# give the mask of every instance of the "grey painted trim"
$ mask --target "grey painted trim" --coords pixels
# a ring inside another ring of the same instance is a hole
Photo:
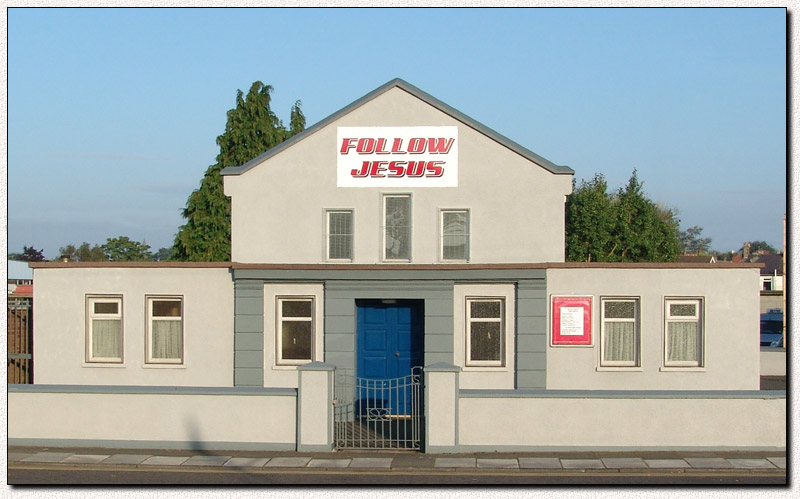
[[[745,447],[723,446],[608,446],[546,446],[524,445],[461,445],[459,451],[463,453],[484,452],[561,452],[627,452],[650,451],[674,452],[678,451],[733,452],[747,451],[752,452],[786,452],[786,447],[749,446]]]
[[[404,280],[425,281],[452,281],[456,280],[471,281],[516,281],[522,279],[545,279],[546,269],[542,268],[520,269],[488,269],[484,268],[466,269],[448,269],[441,266],[434,266],[429,269],[422,269],[382,268],[378,266],[368,269],[348,268],[258,268],[254,266],[249,268],[234,268],[233,273],[234,279],[237,283],[247,280],[254,280],[262,283],[272,281],[318,282],[323,281],[344,281],[353,280],[366,281],[370,280],[387,281],[400,281]]]
[[[466,398],[570,398],[575,399],[598,398],[625,399],[688,399],[692,398],[703,399],[786,399],[786,391],[777,390],[769,391],[751,390],[753,391],[737,390],[726,391],[716,390],[654,390],[650,391],[632,390],[551,390],[529,389],[506,390],[478,389],[467,389],[459,391],[459,397]]]
[[[418,88],[399,78],[395,78],[320,121],[302,132],[275,146],[241,166],[224,168],[220,175],[240,175],[318,131],[393,88],[398,87],[433,107],[481,133],[554,174],[574,175],[574,170],[566,166],[560,166],[555,164],[480,123]]]
[[[44,447],[65,448],[78,447],[116,449],[137,449],[158,451],[163,449],[178,450],[208,450],[221,451],[225,450],[238,451],[290,451],[295,450],[295,443],[291,442],[219,442],[193,441],[111,440],[81,439],[47,439],[25,438],[11,438],[7,441],[9,446],[32,447]]]
[[[210,395],[233,396],[297,396],[297,389],[293,388],[236,387],[192,387],[170,386],[140,386],[118,385],[41,385],[20,384],[16,385],[8,385],[8,393],[60,393],[83,394],[107,394],[172,395]]]
[[[462,368],[451,363],[439,362],[434,364],[426,366],[423,369],[424,372],[449,372],[460,373]]]
[[[316,361],[301,365],[297,367],[297,371],[334,371],[336,367],[335,365],[317,361]]]

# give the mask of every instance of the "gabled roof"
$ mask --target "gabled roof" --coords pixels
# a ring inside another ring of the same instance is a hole
[[[754,255],[750,258],[750,262],[755,263],[763,263],[764,267],[760,270],[762,275],[783,275],[783,254],[760,254],[758,255]]]
[[[481,133],[501,144],[527,159],[539,165],[554,174],[573,175],[575,171],[568,167],[555,164],[469,117],[452,107],[414,86],[397,77],[376,89],[284,142],[273,147],[241,166],[224,168],[221,172],[222,175],[240,175],[269,158],[309,136],[331,123],[391,89],[397,87],[420,99],[435,108]]]

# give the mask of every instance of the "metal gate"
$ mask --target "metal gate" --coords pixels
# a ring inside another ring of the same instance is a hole
[[[33,324],[32,297],[17,297],[9,296],[7,303],[7,321],[8,359],[8,384],[28,384],[33,383],[32,354]]]
[[[410,375],[392,379],[368,379],[355,377],[352,370],[337,370],[335,378],[334,404],[335,442],[337,449],[404,449],[419,450],[421,441],[422,367],[413,367]]]

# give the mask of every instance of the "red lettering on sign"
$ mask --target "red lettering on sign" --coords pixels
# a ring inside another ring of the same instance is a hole
[[[369,138],[360,138],[356,148],[356,152],[360,154],[369,154],[373,152],[375,148],[375,139]]]
[[[426,177],[439,177],[443,176],[444,170],[442,165],[443,161],[432,161],[428,163]]]
[[[393,141],[392,151],[390,151],[394,154],[404,154],[407,152],[403,150],[401,150],[403,141],[401,138],[395,138]]]
[[[348,154],[350,148],[354,147],[353,143],[352,145],[353,138],[344,138],[342,144],[340,151],[340,154]]]
[[[454,143],[454,139],[452,138],[446,140],[446,142],[444,138],[428,138],[428,149],[429,153],[434,154],[438,154],[442,153],[445,154],[449,153],[450,149]]]
[[[412,154],[421,154],[425,152],[426,146],[426,142],[424,138],[413,138],[409,140],[408,152]]]
[[[376,151],[374,151],[378,154],[389,154],[392,152],[385,150],[387,139],[383,138],[378,138],[377,141]]]
[[[384,177],[383,172],[387,169],[381,165],[385,165],[388,163],[385,161],[374,161],[370,170],[370,177],[380,178]]]
[[[367,161],[363,161],[360,169],[355,169],[351,170],[351,176],[359,178],[361,177],[365,177],[368,175],[369,169],[371,162]]]
[[[402,177],[404,174],[406,161],[391,161],[388,166],[389,172],[390,172],[388,176],[393,178],[396,177]]]

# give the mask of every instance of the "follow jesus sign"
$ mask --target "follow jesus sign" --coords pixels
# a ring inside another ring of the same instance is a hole
[[[422,126],[418,127],[338,127],[337,132],[337,186],[342,187],[458,187],[458,161],[457,126]]]

